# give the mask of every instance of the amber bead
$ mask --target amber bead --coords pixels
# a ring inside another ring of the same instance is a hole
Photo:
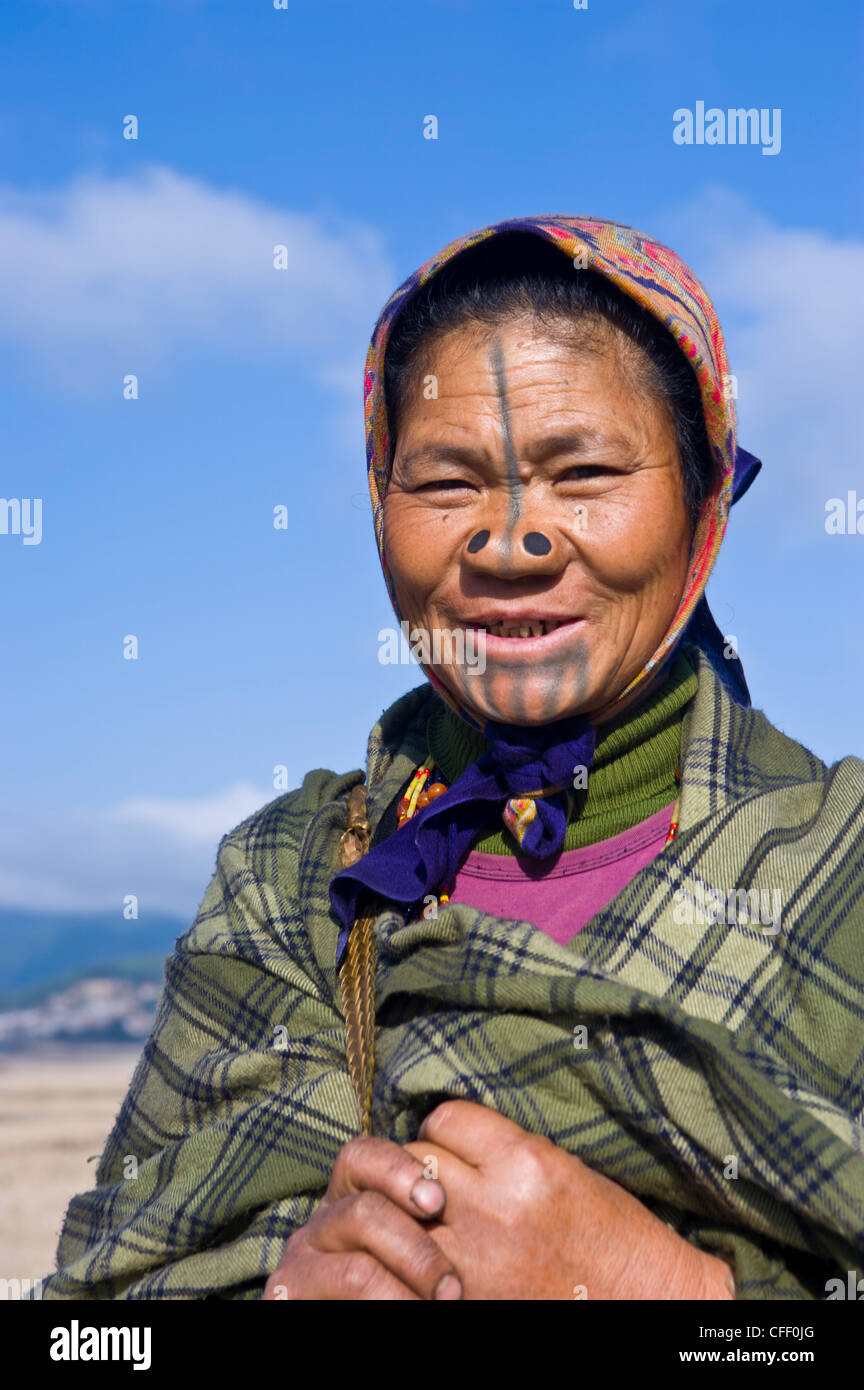
[[[409,798],[403,797],[400,801],[397,808],[397,814],[403,815],[407,812],[409,805]]]
[[[430,798],[428,793],[424,791],[420,793],[415,804],[418,810],[426,806],[429,802]]]
[[[447,790],[446,786],[440,782],[434,782],[428,789],[426,793],[427,796],[430,800],[444,794]]]

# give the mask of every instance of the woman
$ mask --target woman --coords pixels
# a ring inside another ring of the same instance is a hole
[[[395,291],[376,324],[364,380],[369,476],[378,548],[395,611],[424,655],[429,683],[398,700],[371,732],[365,775],[316,772],[226,836],[196,922],[170,956],[157,1019],[90,1192],[72,1199],[45,1298],[826,1298],[833,1279],[861,1278],[864,1249],[864,1070],[862,1056],[864,765],[851,757],[829,768],[753,711],[736,654],[722,641],[703,596],[729,513],[760,465],[737,447],[722,335],[707,294],[674,253],[626,227],[592,218],[535,217],[492,225],[450,245]]]

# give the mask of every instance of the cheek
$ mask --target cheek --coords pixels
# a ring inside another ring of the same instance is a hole
[[[663,581],[686,570],[689,558],[689,530],[680,499],[672,488],[659,487],[641,495],[637,492],[611,505],[594,509],[583,537],[582,548],[586,562],[597,578],[614,588],[631,589],[649,583],[654,578]]]
[[[410,597],[414,602],[421,601],[443,582],[452,564],[455,532],[453,515],[432,513],[407,495],[391,494],[384,503],[384,546],[388,564],[398,596]]]

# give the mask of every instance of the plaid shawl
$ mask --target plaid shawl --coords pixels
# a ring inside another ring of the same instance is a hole
[[[732,702],[704,656],[689,647],[700,681],[682,729],[681,827],[677,838],[564,947],[528,923],[497,919],[457,903],[410,925],[390,911],[376,919],[378,1023],[373,1131],[403,1143],[415,1138],[420,1121],[445,1096],[465,1097],[495,1108],[532,1132],[542,1133],[633,1193],[694,1244],[730,1258],[743,1299],[824,1299],[826,1279],[864,1272],[864,764],[851,756],[829,768],[753,710]],[[337,1151],[357,1130],[357,1107],[348,1072],[335,960],[338,927],[327,902],[349,790],[361,776],[317,771],[222,839],[215,873],[195,922],[168,958],[158,1016],[97,1171],[96,1188],[71,1200],[59,1246],[59,1271],[44,1284],[45,1299],[257,1299],[294,1229],[306,1222],[325,1189]],[[426,684],[394,704],[370,736],[367,773],[373,825],[426,754],[426,722],[437,697]],[[727,907],[721,921],[711,907],[735,889],[779,892],[783,907],[779,933]]]

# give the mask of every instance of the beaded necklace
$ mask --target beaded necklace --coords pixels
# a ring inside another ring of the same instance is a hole
[[[414,775],[407,789],[404,797],[400,800],[397,810],[397,829],[414,816],[416,812],[447,791],[446,785],[440,780],[428,781],[432,776],[432,767],[421,766]],[[438,894],[439,903],[450,902],[449,890]],[[444,885],[447,890],[453,887],[452,883]]]

